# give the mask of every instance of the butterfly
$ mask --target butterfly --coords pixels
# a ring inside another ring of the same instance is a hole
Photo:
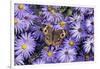
[[[52,45],[53,46],[59,46],[66,35],[66,31],[63,29],[61,29],[55,30],[52,25],[49,24],[47,25],[43,28],[43,31],[45,38],[44,37],[45,42],[48,46]]]

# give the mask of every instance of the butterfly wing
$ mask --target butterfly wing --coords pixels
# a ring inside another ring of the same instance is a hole
[[[52,43],[52,32],[53,30],[51,25],[47,25],[43,30],[43,32],[45,37],[45,41],[47,45],[51,45]]]

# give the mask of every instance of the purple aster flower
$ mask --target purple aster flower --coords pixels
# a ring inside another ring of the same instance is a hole
[[[81,7],[82,8],[79,7],[75,7],[77,8],[73,8],[73,13],[75,14],[76,13],[80,15],[83,15],[83,18],[82,19],[84,20],[90,17],[94,16],[94,9],[92,8],[87,8],[83,7],[85,8]],[[75,11],[76,11],[76,12],[75,13]]]
[[[64,21],[60,21],[58,24],[54,25],[53,26],[55,30],[64,29],[68,30],[67,29],[67,23]]]
[[[15,59],[15,65],[24,65],[24,61],[23,63],[24,59],[22,55],[18,55]]]
[[[23,20],[18,19],[20,18],[15,17],[14,20],[14,28],[16,33],[18,33],[19,31],[19,33],[23,31],[24,28],[25,30],[26,26],[26,25]]]
[[[77,60],[75,61],[91,61],[89,60],[93,61],[94,59],[94,54],[92,52],[88,53],[83,52],[85,51],[80,51],[80,55],[78,57],[77,55]]]
[[[35,15],[33,15],[29,13],[26,13],[26,15],[25,13],[22,19],[22,20],[26,25],[26,29],[28,29],[30,25],[34,24],[33,23],[33,19],[34,20],[38,17]]]
[[[15,55],[20,55],[21,54],[24,58],[28,59],[26,58],[29,58],[34,51],[35,50],[36,42],[34,41],[34,37],[33,39],[30,33],[29,34],[25,33],[26,34],[21,34],[21,37],[18,37],[20,38],[15,41]]]
[[[47,63],[51,63],[55,62],[55,55],[56,51],[55,50],[54,51],[52,47],[52,49],[46,48],[47,49],[43,49],[41,53],[43,55],[41,56],[46,62]]]
[[[22,19],[25,14],[28,13],[33,13],[30,9],[28,4],[20,4],[22,3],[18,4],[17,3],[15,4],[14,5],[14,15],[21,19]]]
[[[82,8],[78,7],[74,7],[73,10],[76,11],[80,11],[80,13],[83,13],[81,14],[85,13],[88,8],[86,8],[80,7]]]
[[[70,38],[66,38],[68,39],[64,39],[63,44],[65,47],[72,47],[76,48],[77,46],[76,47],[77,43],[74,39]]]
[[[92,8],[87,8],[84,13],[86,15],[91,15],[92,14],[93,16],[94,12],[94,9]]]
[[[93,22],[94,18],[93,16],[88,18],[87,17],[85,24],[88,32],[93,33],[94,33],[94,20]]]
[[[40,58],[38,59],[37,60],[32,62],[32,64],[45,64],[45,60]]]
[[[71,62],[76,60],[76,53],[77,55],[75,48],[67,47],[63,47],[65,48],[62,48],[58,51],[56,53],[56,57],[59,62]]]
[[[46,7],[42,8],[43,12],[41,13],[45,16],[43,17],[47,19],[47,22],[53,23],[58,24],[56,23],[63,20],[63,17],[61,13],[59,12],[57,12],[57,8],[52,6],[44,6]]]
[[[79,11],[81,15],[82,14],[92,14],[93,13],[93,9],[91,8],[80,7],[76,7],[72,10]]]
[[[94,54],[94,39],[93,35],[89,35],[89,37],[82,43],[84,44],[83,47],[86,53],[89,53],[91,49]]]
[[[81,22],[84,18],[84,15],[82,14],[75,14],[77,13],[73,14],[74,15],[70,16],[65,17],[65,21],[70,25],[70,24],[77,23]]]
[[[70,25],[70,30],[69,31],[71,35],[71,37],[76,39],[78,41],[82,38],[86,36],[86,33],[84,29],[85,29],[85,28],[84,24],[77,22],[79,23],[75,23],[72,25]]]
[[[38,30],[36,31],[31,35],[35,38],[35,40],[41,39],[39,40],[43,40],[44,36],[42,31]]]

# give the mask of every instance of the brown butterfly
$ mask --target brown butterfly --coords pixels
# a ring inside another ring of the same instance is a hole
[[[61,29],[57,30],[53,29],[53,26],[49,24],[47,25],[43,28],[43,32],[45,36],[45,41],[47,45],[58,46],[61,44],[62,40],[66,35],[66,31],[63,29]]]

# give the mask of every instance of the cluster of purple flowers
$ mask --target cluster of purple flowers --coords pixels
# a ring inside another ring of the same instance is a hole
[[[15,61],[14,59],[15,65],[26,65],[39,64],[56,63],[76,62],[81,61],[93,61],[94,59],[94,10],[93,8],[83,7],[75,7],[57,6],[41,5],[23,4],[18,3],[14,4],[14,42],[14,55]],[[45,41],[45,37],[42,28],[43,30],[44,25],[48,25],[48,24],[52,25],[55,29],[62,29],[66,31],[68,35],[62,40],[60,46],[56,48],[56,46],[48,46]]]

